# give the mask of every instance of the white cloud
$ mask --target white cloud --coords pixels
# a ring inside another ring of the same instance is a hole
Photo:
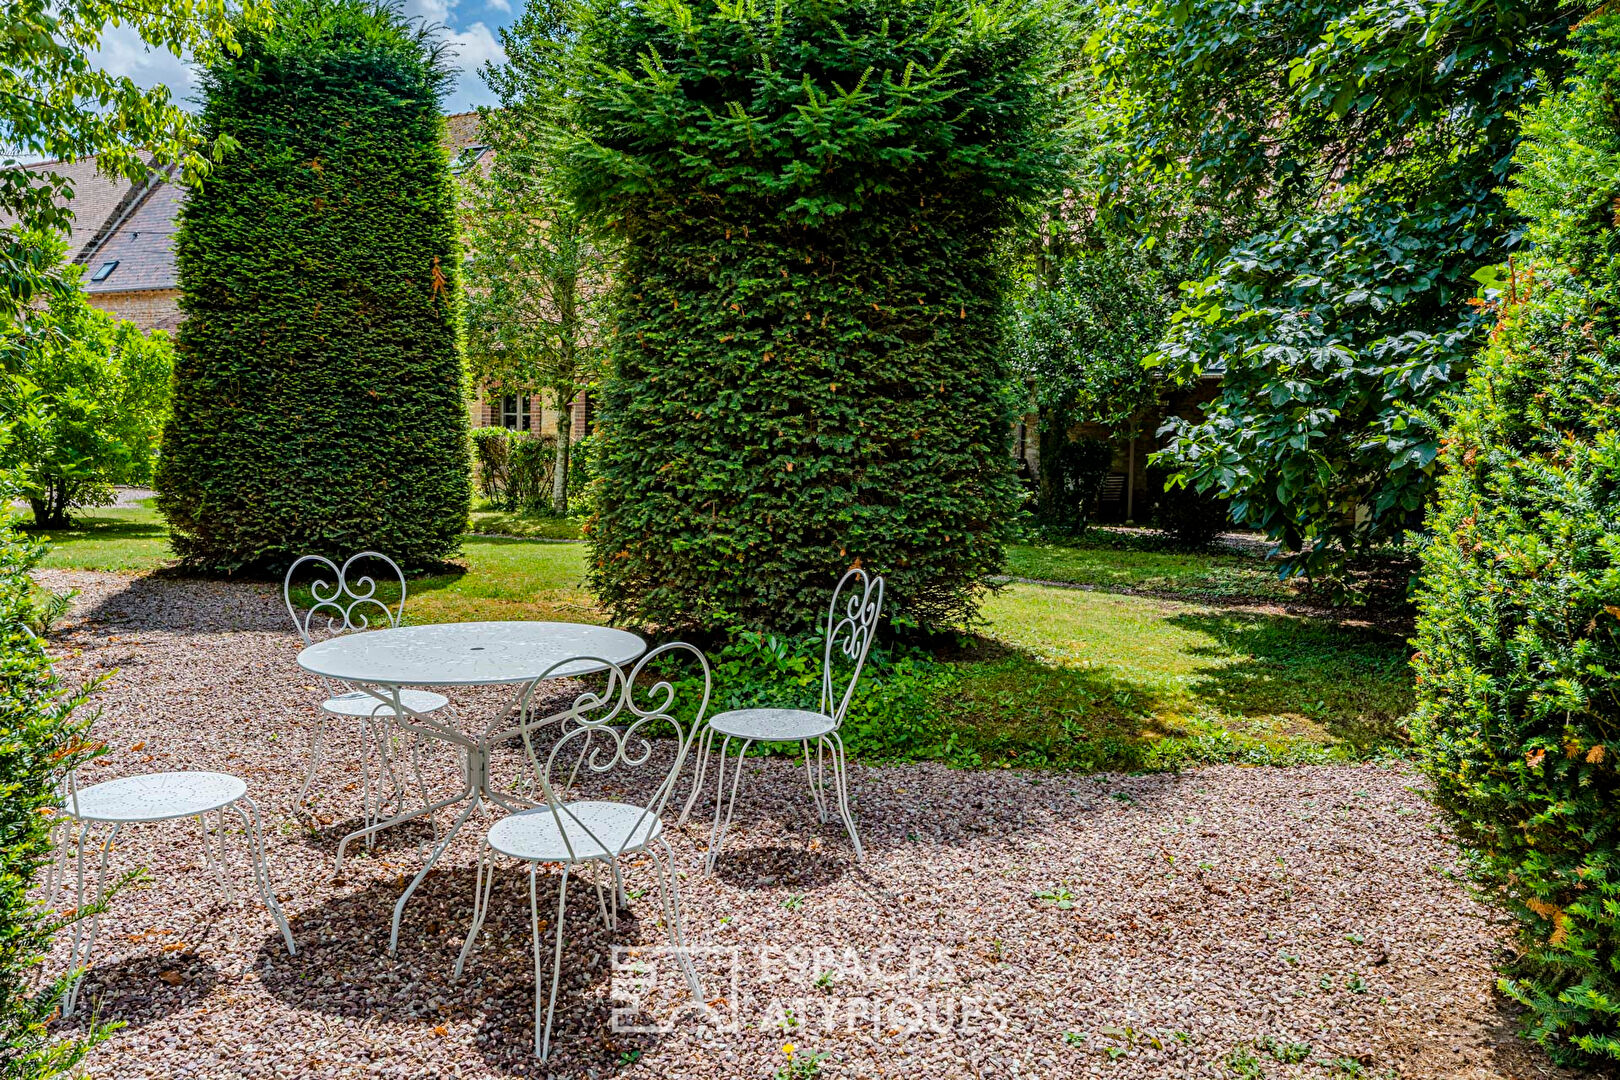
[[[486,10],[497,12],[508,15],[512,14],[513,9],[509,0],[487,0]]]
[[[446,112],[462,112],[481,105],[495,104],[494,97],[476,71],[487,61],[502,63],[507,59],[503,47],[490,28],[482,20],[471,24],[464,30],[449,32],[446,36],[447,43],[455,54],[454,63],[459,72],[456,84],[445,100]]]
[[[95,61],[116,75],[127,75],[143,88],[167,84],[175,101],[189,108],[200,104],[192,100],[197,76],[191,65],[164,50],[151,50],[131,28],[107,27]],[[457,75],[443,106],[447,112],[459,112],[495,102],[476,70],[486,61],[505,62],[505,53],[493,30],[481,19],[461,29],[441,30],[442,39],[449,48]],[[407,0],[402,9],[409,18],[425,17],[429,23],[448,25],[459,0]],[[506,0],[490,0],[490,6],[511,10]]]

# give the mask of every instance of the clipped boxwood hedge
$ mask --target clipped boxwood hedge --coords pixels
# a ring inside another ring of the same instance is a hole
[[[591,582],[600,601],[620,620],[674,627],[802,629],[813,625],[839,572],[857,561],[888,576],[890,611],[933,626],[960,623],[973,612],[977,583],[1000,567],[1002,531],[1014,512],[1007,369],[1001,334],[1005,281],[996,253],[1023,200],[1046,191],[1061,167],[1052,144],[1057,34],[1034,7],[897,0],[785,0],[777,5],[678,5],[655,0],[597,1],[583,15],[573,59],[577,107],[563,162],[582,207],[623,236],[616,331],[599,403]]]
[[[205,72],[202,126],[207,138],[226,133],[240,144],[188,198],[175,244],[186,320],[178,332],[175,393],[156,480],[159,507],[171,522],[175,551],[193,567],[217,572],[274,569],[307,550],[335,554],[371,547],[418,566],[456,552],[470,506],[468,427],[456,327],[458,257],[452,183],[441,140],[440,98],[449,72],[435,44],[389,6],[359,0],[290,0],[278,6],[274,29],[241,33],[241,55],[219,60]]]
[[[1620,1058],[1620,396],[1620,231],[1615,214],[1620,188],[1620,15],[1603,13],[1576,32],[1577,75],[1568,88],[1529,111],[1510,204],[1527,218],[1533,250],[1500,284],[1499,321],[1445,433],[1440,501],[1429,519],[1433,538],[1424,559],[1415,664],[1420,702],[1411,729],[1420,760],[1485,892],[1518,920],[1519,953],[1501,987],[1529,1008],[1530,1034],[1560,1057]]]

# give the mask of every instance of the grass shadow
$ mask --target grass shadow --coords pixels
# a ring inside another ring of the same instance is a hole
[[[1189,611],[1170,616],[1169,623],[1205,635],[1213,644],[1192,647],[1189,654],[1207,661],[1192,678],[1187,690],[1196,701],[1224,714],[1244,717],[1293,716],[1352,746],[1366,748],[1400,742],[1399,720],[1412,708],[1413,692],[1405,642],[1396,635],[1375,629],[1340,626],[1297,617],[1210,611]]]

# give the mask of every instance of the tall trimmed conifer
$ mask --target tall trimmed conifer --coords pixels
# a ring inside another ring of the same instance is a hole
[[[166,429],[157,480],[158,504],[172,526],[175,550],[191,565],[214,573],[275,569],[306,550],[337,554],[371,547],[417,567],[452,555],[466,526],[471,490],[462,363],[457,344],[458,262],[454,198],[439,109],[449,70],[428,30],[408,25],[393,5],[363,0],[285,0],[270,30],[243,29],[240,54],[221,58],[204,73],[203,131],[240,143],[188,197],[176,243],[185,321],[178,333],[174,412]]]
[[[558,135],[578,203],[624,239],[609,371],[599,399],[597,513],[591,527],[591,583],[608,611],[627,621],[671,627],[805,629],[815,625],[838,573],[855,562],[887,575],[892,611],[924,625],[957,625],[972,616],[979,582],[1000,568],[1002,535],[1018,504],[1011,474],[1008,374],[1001,334],[1006,283],[998,250],[1023,203],[1047,191],[1062,168],[1055,142],[1060,32],[1038,6],[953,0],[826,0],[685,4],[664,0],[590,0],[578,14],[572,114]]]

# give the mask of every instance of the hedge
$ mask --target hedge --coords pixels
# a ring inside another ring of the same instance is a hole
[[[0,516],[0,1074],[11,1080],[37,1080],[69,1074],[91,1046],[106,1036],[109,1028],[95,1023],[78,1038],[59,1038],[48,1031],[66,984],[66,975],[41,979],[41,966],[50,946],[55,916],[28,895],[52,857],[51,832],[55,820],[56,782],[63,772],[99,752],[84,736],[90,717],[75,714],[92,687],[69,689],[60,685],[37,632],[47,609],[28,573],[42,552],[40,546],[19,536],[11,522]],[[0,484],[0,507],[16,493]]]
[[[458,258],[453,192],[439,106],[450,71],[426,30],[409,27],[393,7],[364,0],[291,0],[278,6],[274,29],[241,31],[241,55],[222,58],[203,73],[205,137],[228,135],[240,143],[188,197],[175,243],[185,320],[178,332],[175,395],[157,476],[158,506],[172,525],[174,550],[191,566],[215,573],[275,569],[306,551],[382,550],[408,566],[432,563],[457,551],[471,501],[463,368],[457,344]]]
[[[1422,575],[1415,666],[1420,698],[1411,730],[1419,759],[1484,891],[1517,920],[1519,952],[1501,988],[1529,1008],[1529,1033],[1560,1057],[1620,1058],[1620,633],[1620,306],[1620,232],[1615,215],[1620,159],[1620,15],[1602,14],[1585,23],[1575,36],[1576,75],[1565,88],[1529,110],[1510,205],[1526,217],[1533,250],[1497,283],[1498,321],[1443,440],[1444,471]]]
[[[887,575],[889,611],[924,625],[960,624],[973,614],[979,581],[1000,568],[1003,531],[1016,509],[1002,324],[1006,284],[997,251],[1022,205],[1055,183],[1056,30],[1036,7],[898,0],[788,0],[766,7],[599,0],[581,12],[571,69],[576,107],[560,160],[580,206],[623,238],[615,333],[599,403],[590,585],[616,619],[672,627],[802,630],[813,625],[839,572],[855,562]]]

